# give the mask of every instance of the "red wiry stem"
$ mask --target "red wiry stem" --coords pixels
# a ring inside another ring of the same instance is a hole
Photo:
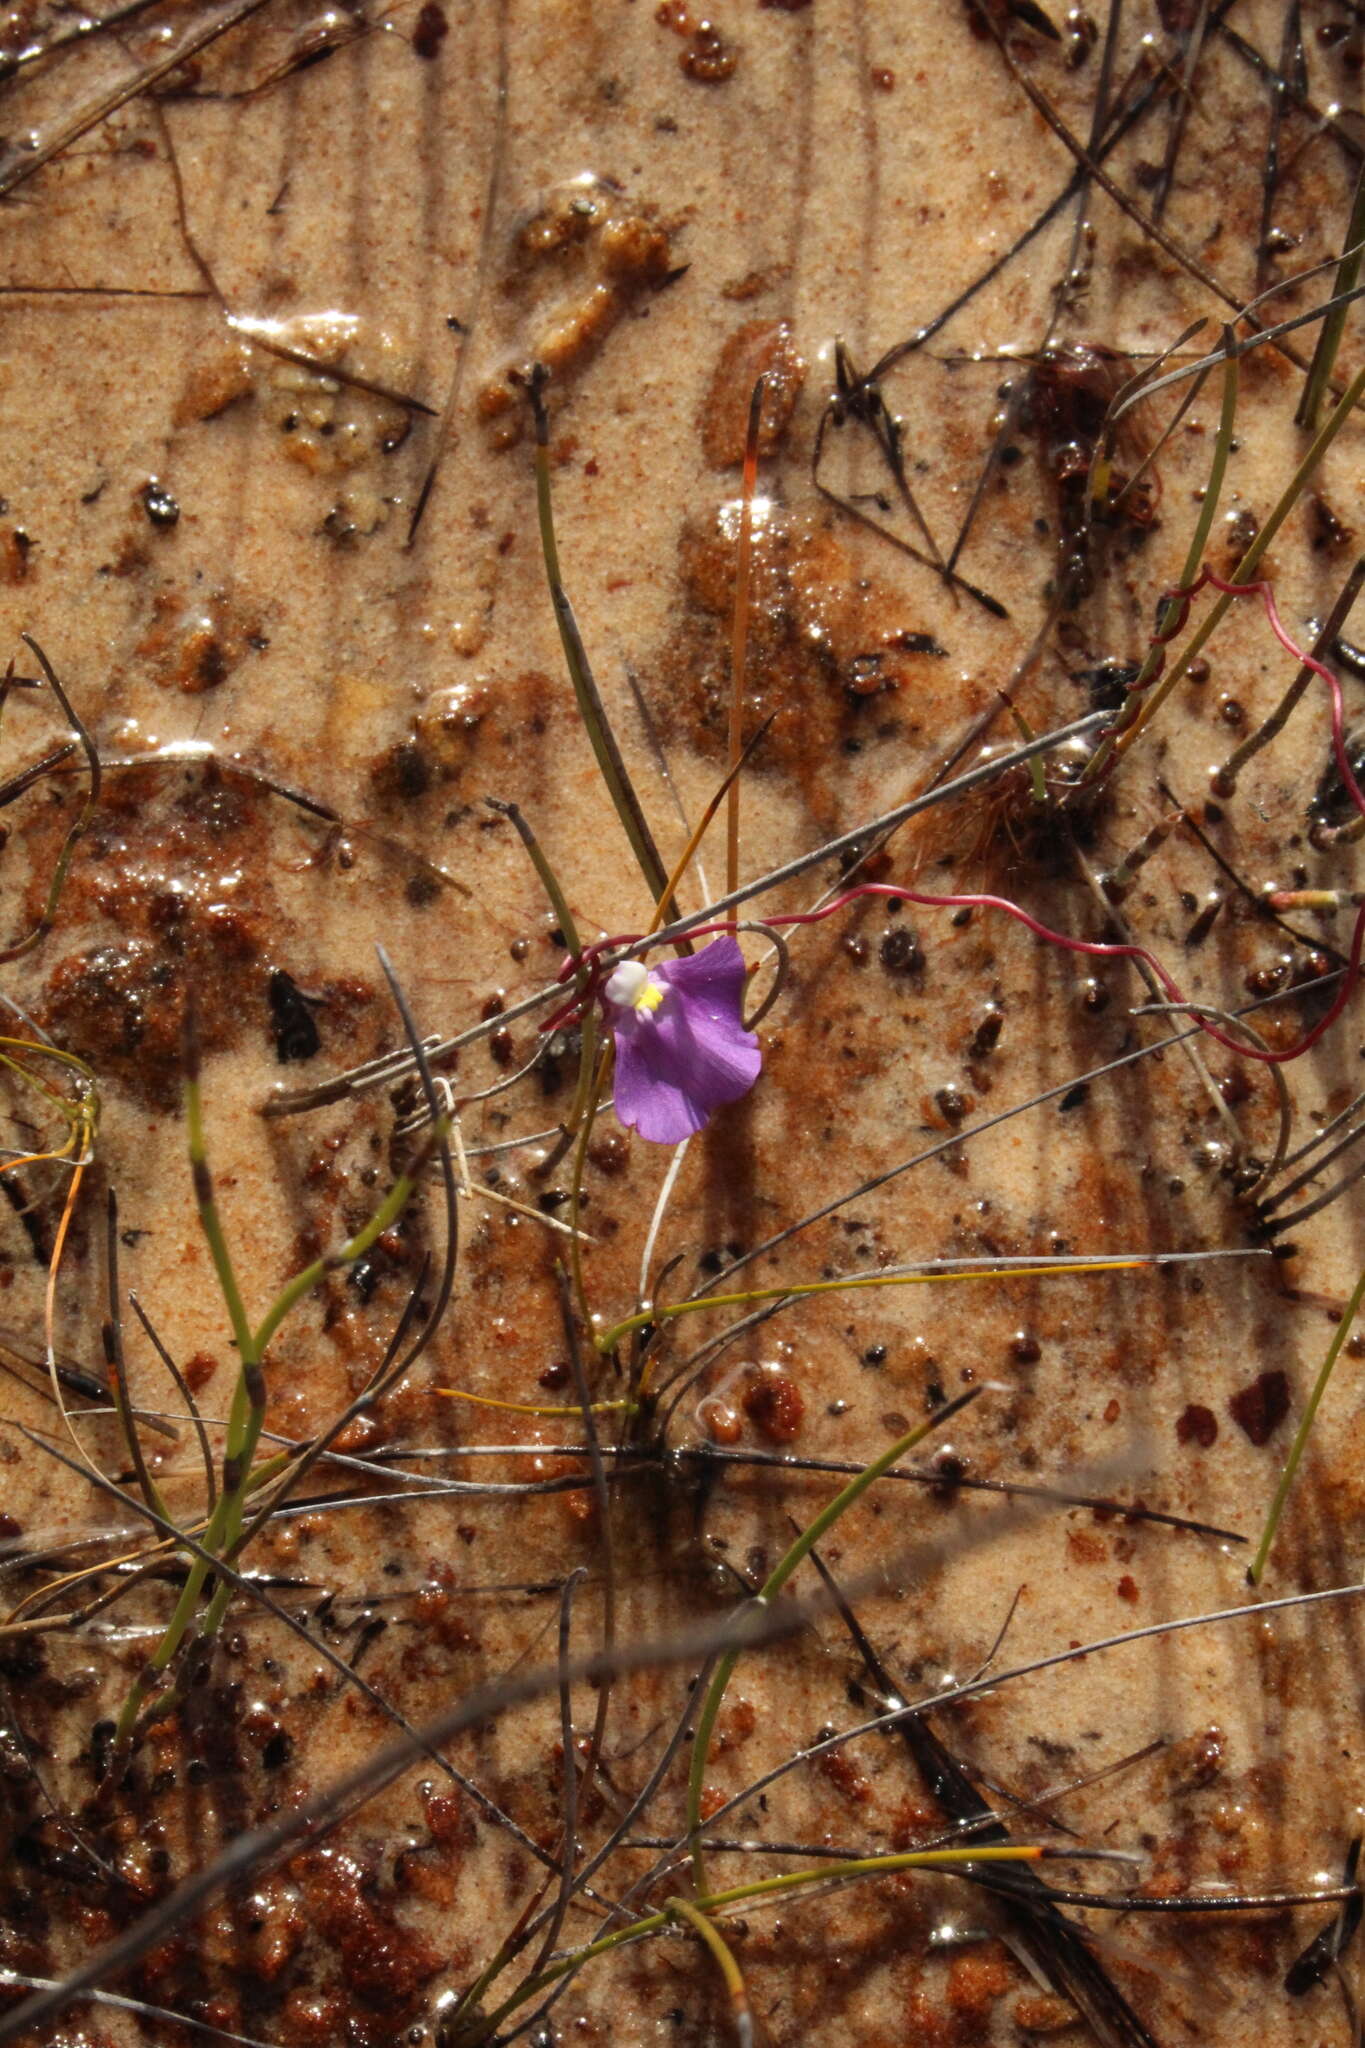
[[[1149,949],[1135,944],[1083,940],[1050,928],[1013,900],[989,893],[929,894],[894,884],[865,883],[845,892],[817,910],[773,916],[764,921],[776,928],[819,923],[861,898],[878,897],[928,908],[997,910],[1014,919],[1041,940],[1086,957],[1141,960],[1149,967],[1172,1004],[1184,1008],[1186,1000],[1173,976]],[[1285,650],[1324,681],[1330,693],[1332,741],[1338,770],[1356,811],[1365,818],[1365,796],[1352,769],[1345,741],[1343,701],[1339,681],[1325,665],[1296,644],[1281,620],[1271,584],[1266,579],[1240,584],[1230,582],[1206,566],[1193,584],[1166,592],[1163,602],[1180,608],[1161,640],[1163,644],[1181,629],[1192,600],[1206,584],[1227,596],[1260,596],[1273,633]],[[1311,1049],[1341,1016],[1350,998],[1365,948],[1365,908],[1362,904],[1356,918],[1347,962],[1338,991],[1324,1017],[1295,1044],[1279,1051],[1235,1040],[1206,1017],[1194,1017],[1200,1028],[1228,1052],[1268,1065],[1286,1065]],[[586,964],[590,971],[590,993],[600,985],[598,962],[603,952],[638,942],[639,934],[620,934],[598,941],[577,960],[566,961],[561,980]],[[580,1009],[578,996],[541,1026],[548,1032]],[[696,928],[689,936],[697,938],[730,933],[730,925],[719,923]]]

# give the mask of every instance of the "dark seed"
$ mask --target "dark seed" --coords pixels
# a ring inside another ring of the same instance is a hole
[[[923,955],[916,935],[911,928],[903,926],[888,930],[881,940],[878,957],[883,970],[889,975],[909,977],[923,968]]]

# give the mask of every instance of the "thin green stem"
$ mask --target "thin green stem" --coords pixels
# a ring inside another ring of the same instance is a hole
[[[1365,368],[1352,379],[1343,396],[1317,435],[1282,495],[1229,580],[1238,585],[1251,581],[1261,560],[1311,480],[1329,446],[1334,441],[1365,392]],[[1123,754],[1148,725],[1211,637],[1235,600],[1233,592],[1220,593],[1182,651],[1153,690],[1139,702],[1139,709],[1127,725],[1096,754],[1091,771],[1097,773],[1107,750]],[[1187,582],[1193,580],[1187,569]]]
[[[575,920],[558,878],[543,849],[536,834],[517,805],[490,797],[485,800],[492,809],[509,818],[517,832],[544,888],[571,958],[578,958],[582,950]]]
[[[190,1055],[191,1071],[185,1080],[185,1104],[188,1150],[201,1228],[206,1239],[241,1361],[251,1354],[253,1341],[252,1332],[235,1274],[218,1210],[207,1160],[202,1098],[196,1048]]]
[[[561,885],[534,832],[517,805],[489,798],[490,807],[508,816],[520,836],[546,892],[571,959],[579,961],[574,980],[581,1000],[588,994],[588,974],[581,962],[582,948],[575,919]],[[565,1128],[569,1135],[551,1156],[558,1158],[587,1113],[595,1066],[598,1034],[597,1017],[590,1004],[582,1010],[578,1080]],[[570,1226],[577,1232],[577,1221]],[[547,1170],[548,1162],[540,1170]]]
[[[821,1510],[787,1549],[756,1596],[756,1605],[770,1605],[805,1558],[830,1529],[880,1477],[926,1437],[972,1403],[986,1388],[979,1384],[949,1402],[899,1438],[853,1479]],[[726,1690],[741,1653],[734,1649],[719,1659],[698,1718],[691,1755],[687,1796],[687,1827],[695,1881],[699,1892],[705,1891],[705,1870],[700,1839],[702,1824],[701,1805],[711,1737]]]
[[[312,1262],[285,1285],[255,1331],[250,1326],[216,1201],[205,1139],[197,1037],[192,1017],[186,1033],[185,1101],[189,1157],[199,1218],[233,1331],[240,1367],[229,1410],[219,1495],[204,1529],[200,1555],[195,1556],[167,1627],[125,1702],[115,1729],[113,1756],[121,1760],[138,1732],[173,1708],[184,1692],[178,1683],[151,1697],[193,1625],[212,1569],[210,1558],[230,1559],[241,1545],[249,1496],[289,1459],[277,1456],[257,1470],[252,1465],[266,1417],[266,1386],[263,1363],[268,1344],[292,1309],[326,1272],[357,1261],[402,1211],[417,1187],[425,1163],[446,1138],[447,1120],[439,1119],[407,1174],[400,1176],[369,1222],[337,1251]],[[197,1640],[210,1640],[220,1626],[235,1589],[231,1581],[220,1576],[196,1630]]]
[[[145,1501],[162,1520],[173,1524],[175,1520],[152,1476],[147,1464],[133,1411],[127,1376],[121,1317],[118,1257],[118,1206],[115,1189],[107,1190],[106,1217],[106,1265],[110,1313],[102,1327],[103,1347],[121,1428],[138,1484]]]
[[[753,2037],[752,2017],[746,1985],[736,1958],[716,1926],[700,1908],[680,1896],[666,1902],[666,1910],[673,1916],[690,1926],[709,1951],[717,1965],[730,1997],[735,2016],[737,2034],[742,2048],[747,2048]]]
[[[228,1314],[239,1356],[239,1373],[230,1404],[224,1453],[222,1492],[205,1528],[202,1549],[212,1554],[220,1554],[236,1508],[236,1527],[240,1527],[240,1498],[264,1412],[263,1392],[254,1400],[260,1375],[259,1359],[217,1206],[205,1140],[197,1031],[193,1015],[187,1020],[185,1099],[188,1151],[199,1219]],[[127,1697],[115,1729],[113,1756],[123,1757],[140,1723],[147,1700],[179,1649],[197,1611],[210,1570],[204,1558],[198,1555],[193,1561],[167,1627]],[[258,1408],[260,1418],[253,1432],[252,1415]]]
[[[983,1266],[965,1269],[855,1275],[828,1281],[788,1284],[724,1295],[712,1294],[640,1310],[601,1334],[596,1340],[598,1350],[607,1354],[626,1336],[642,1328],[717,1307],[748,1306],[774,1300],[877,1287],[1097,1273],[1137,1269],[1151,1262],[1150,1255],[1136,1255],[1125,1258],[1064,1263],[1023,1263],[1013,1266]]]
[[[247,1388],[248,1412],[237,1450],[240,1470],[232,1464],[234,1449],[231,1430],[225,1463],[222,1525],[216,1549],[229,1558],[241,1544],[251,1463],[265,1419],[265,1384],[262,1363],[271,1338],[294,1307],[326,1273],[356,1262],[401,1214],[416,1189],[420,1167],[416,1165],[408,1174],[400,1175],[388,1195],[363,1228],[332,1254],[322,1256],[296,1274],[281,1292],[250,1339],[250,1368],[244,1360],[241,1384]],[[220,1626],[235,1589],[230,1581],[222,1578],[216,1586],[199,1629],[200,1637],[212,1637]],[[417,1157],[424,1163],[447,1136],[447,1119],[439,1119]],[[237,1484],[228,1484],[230,1471]]]
[[[1181,584],[1187,588],[1197,577],[1219,503],[1233,441],[1239,390],[1239,368],[1232,328],[1223,327],[1225,353],[1220,417],[1207,484],[1183,565]],[[1155,634],[1131,687],[1129,702],[1132,708],[1116,733],[1105,740],[1097,751],[1087,771],[1087,780],[1099,775],[1125,731],[1137,729],[1158,707],[1192,659],[1193,649],[1162,682],[1149,701],[1143,694],[1160,666],[1166,635],[1173,630],[1178,614],[1178,600],[1171,599],[1162,608]]]
[[[1361,163],[1348,224],[1345,248],[1336,275],[1333,296],[1336,302],[1322,324],[1299,406],[1295,416],[1296,424],[1311,431],[1316,430],[1319,410],[1327,392],[1349,312],[1349,302],[1344,295],[1352,292],[1358,280],[1365,243],[1365,163]]]
[[[25,1083],[43,1095],[56,1110],[72,1125],[80,1119],[82,1106],[79,1100],[75,1103],[20,1062],[6,1054],[0,1053],[0,1063]],[[54,1056],[53,1049],[27,1041],[3,1039],[0,1044],[11,1045],[47,1056]],[[80,1070],[85,1079],[92,1080],[90,1070],[81,1063]]]
[[[746,1900],[777,1895],[819,1881],[822,1877],[834,1881],[910,1868],[952,1868],[970,1864],[997,1862],[1037,1862],[1044,1854],[1043,1848],[1032,1843],[897,1853],[827,1862],[823,1866],[749,1882],[696,1902],[710,1911]]]
[[[1272,741],[1285,726],[1315,676],[1315,668],[1305,659],[1274,711],[1235,750],[1210,779],[1214,794],[1222,800],[1229,800],[1235,793],[1238,779],[1244,767]],[[1311,661],[1320,663],[1327,660],[1365,581],[1365,556],[1356,562],[1311,649]]]
[[[111,1750],[111,1766],[126,1755],[143,1717],[143,1710],[184,1639],[197,1610],[209,1570],[201,1558],[195,1557],[165,1631],[144,1668],[130,1690],[117,1722]],[[204,1548],[208,1547],[214,1536],[217,1510],[204,1534]]]
[[[1047,792],[1045,774],[1040,757],[1034,756],[1029,763],[1033,798],[1037,806],[1045,806],[1047,802]],[[1017,731],[1027,745],[1035,736],[1026,719],[1010,699],[1001,692]]]
[[[295,1306],[328,1272],[355,1263],[400,1216],[420,1183],[420,1165],[397,1177],[387,1197],[360,1231],[330,1254],[325,1254],[297,1273],[281,1292],[255,1332],[253,1340],[257,1357],[261,1357],[276,1331]],[[440,1118],[418,1156],[423,1166],[449,1131],[449,1119]]]
[[[756,1881],[700,1897],[692,1903],[694,1912],[704,1915],[747,1900],[773,1896],[815,1884],[887,1874],[910,1869],[951,1869],[988,1863],[1024,1863],[1037,1861],[1044,1852],[1036,1845],[1015,1845],[914,1851],[828,1862],[814,1868]],[[573,1970],[602,1955],[665,1930],[680,1919],[695,1927],[691,1915],[678,1912],[683,1901],[674,1899],[660,1909],[555,1960],[526,1980],[491,2014],[482,2017],[476,2032],[471,2024],[470,2039],[487,2039],[519,2008]]]
[[[1292,1443],[1267,1518],[1258,1547],[1247,1574],[1249,1584],[1259,1584],[1314,1421],[1339,1357],[1365,1296],[1365,1269],[1362,1270],[1335,1331]]]
[[[548,439],[548,418],[541,393],[542,375],[532,377],[529,390],[536,426],[535,466],[539,527],[550,595],[579,712],[607,790],[649,889],[652,903],[667,892],[667,874],[612,732],[561,575],[553,517]]]

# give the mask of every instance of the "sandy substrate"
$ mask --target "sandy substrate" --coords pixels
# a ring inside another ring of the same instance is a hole
[[[1045,1865],[1049,1883],[1177,1910],[1059,1910],[905,1869],[721,1909],[744,2012],[693,1921],[588,1962],[541,2023],[567,2043],[723,2040],[910,2042],[1350,2040],[1330,1957],[1295,1972],[1360,1823],[1360,1604],[1347,1594],[1069,1657],[1127,1631],[1353,1585],[1365,1506],[1353,1336],[1324,1403],[1259,1589],[1245,1580],[1291,1440],[1362,1259],[1359,1204],[1349,1179],[1360,1072],[1359,999],[1283,1077],[1209,1039],[1142,1053],[1179,1030],[1129,960],[1065,951],[999,912],[859,902],[792,933],[755,1088],[676,1157],[599,1115],[581,1163],[556,1140],[579,1084],[579,1032],[541,1033],[566,936],[502,803],[521,807],[586,942],[647,928],[653,905],[580,723],[544,579],[525,373],[547,363],[551,482],[564,581],[627,769],[669,870],[725,771],[749,393],[764,371],[742,735],[740,877],[755,882],[1017,741],[1122,702],[1190,546],[1219,442],[1222,362],[1146,398],[1120,424],[1087,522],[1088,465],[1129,377],[1192,365],[1259,292],[1266,324],[1322,305],[1344,241],[1361,150],[1359,29],[1348,7],[1286,10],[1252,1],[1081,11],[724,0],[708,27],[676,1],[208,9],[191,0],[109,17],[20,4],[5,17],[0,585],[16,676],[50,660],[102,766],[99,789],[49,690],[6,698],[3,876],[13,1041],[0,1230],[0,1843],[0,2036],[45,2048],[243,2038],[279,2048],[459,2044],[458,1997],[511,1941],[486,2017],[532,1972],[669,1901],[940,1841],[986,1801],[1015,1841],[1134,1859]],[[1094,736],[753,896],[746,917],[799,913],[861,881],[1006,897],[1067,938],[1146,947],[1192,1002],[1256,1014],[1263,1049],[1289,1050],[1327,1014],[1351,943],[1351,906],[1268,911],[1265,890],[1354,888],[1323,681],[1222,799],[1208,778],[1270,712],[1296,671],[1256,597],[1239,601],[1111,774],[1085,781]],[[199,1407],[216,1485],[238,1370],[233,1327],[195,1208],[183,1095],[186,1019],[198,1019],[208,1161],[252,1327],[292,1275],[360,1231],[421,1145],[421,1086],[396,1070],[347,1090],[328,1081],[405,1043],[377,942],[439,1055],[467,1159],[448,1307],[448,1220],[435,1175],[356,1263],[329,1266],[270,1343],[261,1459],[325,1431],[395,1354],[401,1368],[237,1560],[249,1581],[112,1772],[113,1727],[170,1620],[190,1563],[157,1543],[108,1388],[108,1196],[117,1194],[118,1310],[148,1483],[172,1521],[201,1532],[209,1482],[185,1400],[126,1301],[131,1288]],[[809,1625],[743,1652],[714,1723],[701,1815],[790,1766],[716,1820],[701,1887],[686,1860],[689,1691],[718,1632],[851,1474],[973,1387],[985,1390],[838,1520],[791,1582]],[[1242,355],[1231,451],[1203,560],[1226,578],[1272,516],[1313,438],[1295,419],[1318,322]],[[1313,641],[1355,562],[1362,429],[1348,420],[1259,563],[1294,642]],[[545,1680],[410,1758],[333,1813],[328,1788],[479,1686]],[[78,1998],[10,2035],[6,2010],[119,1939],[129,1950],[98,1982],[161,2017]],[[907,1263],[1094,1257],[1111,1270],[869,1286]],[[996,1689],[804,1759],[826,1737],[973,1679],[991,1658]],[[278,1832],[186,1917],[175,1888],[254,1828]],[[723,821],[678,887],[686,913],[724,893]],[[727,1303],[664,1321],[597,1354],[594,1336],[707,1288]],[[1329,655],[1353,728],[1364,664],[1351,622]],[[557,1649],[623,1667],[557,1687]],[[775,973],[768,939],[746,933],[758,1000]],[[1121,1254],[1248,1254],[1115,1269]],[[1360,364],[1354,313],[1337,359],[1338,392]],[[1271,1903],[1212,1915],[1191,1903],[1217,1893]]]

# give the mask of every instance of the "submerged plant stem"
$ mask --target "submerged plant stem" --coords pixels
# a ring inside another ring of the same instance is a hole
[[[1349,301],[1346,296],[1356,287],[1365,248],[1365,161],[1358,171],[1344,249],[1335,280],[1333,305],[1323,321],[1295,419],[1297,425],[1316,432],[1322,402],[1328,390],[1349,312]]]
[[[548,583],[562,646],[580,716],[609,795],[654,901],[667,893],[667,874],[637,795],[631,783],[609,722],[561,575],[554,524],[549,462],[548,419],[538,380],[533,378],[530,388],[536,431],[535,464],[539,525]]]
[[[363,1229],[333,1253],[313,1261],[287,1283],[256,1328],[251,1327],[217,1205],[205,1138],[197,1030],[193,1012],[187,1024],[185,1098],[189,1158],[199,1219],[229,1319],[240,1363],[228,1414],[221,1487],[167,1627],[129,1693],[116,1724],[112,1756],[121,1765],[137,1733],[176,1704],[182,1694],[179,1684],[152,1698],[195,1621],[211,1572],[210,1558],[232,1559],[242,1543],[247,1501],[257,1486],[289,1462],[284,1458],[272,1460],[263,1472],[252,1463],[264,1424],[266,1403],[265,1352],[284,1319],[326,1272],[357,1261],[402,1212],[415,1191],[430,1155],[445,1143],[446,1120],[439,1117],[408,1173],[401,1175]],[[233,1580],[221,1573],[197,1627],[200,1640],[210,1639],[218,1630],[236,1588]]]
[[[1365,368],[1356,375],[1313,442],[1288,485],[1228,581],[1237,585],[1246,585],[1311,480],[1325,454],[1365,393]],[[1210,639],[1235,599],[1224,589],[1158,684],[1139,703],[1135,714],[1112,741],[1112,753],[1118,757],[1125,753],[1148,725]],[[1096,767],[1102,764],[1097,752]]]
[[[1363,1267],[1340,1319],[1298,1426],[1276,1489],[1260,1541],[1247,1573],[1248,1582],[1255,1585],[1260,1583],[1312,1427],[1341,1352],[1365,1298],[1365,1271]]]
[[[699,1896],[693,1903],[693,1911],[707,1915],[727,1906],[783,1894],[811,1885],[917,1869],[970,1871],[971,1866],[990,1864],[1032,1864],[1046,1853],[1036,1844],[912,1851],[822,1863],[813,1868],[764,1879]],[[585,1962],[665,1930],[680,1916],[695,1926],[690,1916],[678,1915],[678,1900],[670,1900],[664,1907],[557,1960],[522,1983],[501,2006],[469,2030],[470,2041],[487,2040],[518,2007]]]
[[[1130,689],[1129,708],[1116,734],[1105,737],[1087,771],[1087,779],[1100,775],[1114,753],[1123,753],[1129,740],[1154,713],[1193,657],[1193,649],[1148,697],[1144,694],[1158,674],[1167,638],[1177,630],[1180,617],[1179,601],[1170,598],[1162,608],[1156,632]],[[1239,388],[1239,370],[1231,329],[1225,327],[1222,401],[1210,472],[1199,514],[1185,557],[1181,581],[1186,588],[1196,579],[1221,495],[1234,434]]]
[[[897,1439],[850,1482],[822,1509],[788,1548],[755,1597],[755,1607],[769,1607],[802,1562],[843,1514],[887,1471],[921,1441],[967,1407],[987,1389],[983,1382],[947,1403]],[[699,1892],[706,1889],[704,1857],[701,1845],[702,1814],[701,1807],[711,1738],[728,1683],[739,1660],[740,1650],[731,1650],[720,1657],[699,1716],[693,1741],[687,1795],[688,1837],[695,1881]]]
[[[942,1268],[905,1273],[855,1274],[835,1280],[781,1285],[725,1295],[711,1294],[637,1312],[601,1334],[596,1340],[599,1351],[606,1353],[633,1331],[658,1322],[669,1321],[713,1307],[738,1306],[858,1289],[955,1281],[999,1280],[1135,1270],[1157,1262],[1161,1254],[1139,1254],[1121,1258],[1005,1264],[990,1263],[962,1269]]]
[[[1365,556],[1358,559],[1314,642],[1311,661],[1304,661],[1273,712],[1240,745],[1210,779],[1214,794],[1223,801],[1233,797],[1241,770],[1274,739],[1287,723],[1312,680],[1315,670],[1314,663],[1321,664],[1330,653],[1365,582]]]
[[[668,1901],[665,1910],[691,1927],[714,1958],[729,1995],[735,2016],[736,2032],[742,2048],[748,2048],[753,2039],[753,2023],[747,1990],[741,1970],[732,1951],[710,1918],[696,1905],[681,1896]]]

